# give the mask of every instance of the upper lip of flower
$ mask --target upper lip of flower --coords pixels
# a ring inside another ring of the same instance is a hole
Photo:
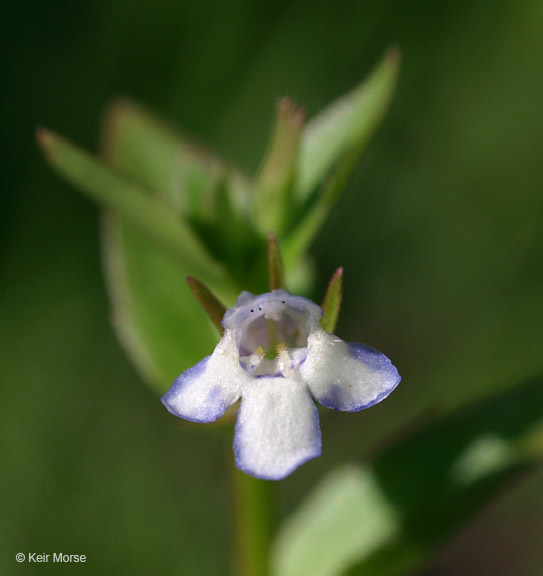
[[[248,292],[242,292],[237,301],[235,306],[227,311],[223,319],[222,324],[225,329],[236,329],[262,315],[269,319],[278,320],[280,314],[297,312],[319,320],[322,316],[322,309],[311,301],[303,297],[295,296],[284,290],[275,290],[270,293],[261,294],[256,296]]]
[[[216,421],[241,395],[234,445],[237,467],[255,476],[268,479],[282,479],[302,463],[319,455],[321,450],[318,414],[312,398],[329,407],[339,410],[356,411],[370,406],[386,397],[400,381],[397,370],[382,353],[360,344],[349,344],[323,330],[320,325],[322,309],[309,300],[278,289],[269,293],[256,296],[247,292],[241,294],[235,306],[227,311],[223,319],[225,333],[212,355],[179,376],[162,400],[171,413],[187,419],[202,422]]]
[[[274,291],[266,300],[261,296],[251,299],[233,314],[225,316],[225,327],[235,332],[241,366],[248,372],[256,376],[273,375],[283,375],[283,371],[290,371],[301,362],[305,360],[308,336],[311,330],[311,323],[322,312],[314,310],[312,318],[309,310],[298,301],[292,307],[290,303],[291,295],[282,291]]]

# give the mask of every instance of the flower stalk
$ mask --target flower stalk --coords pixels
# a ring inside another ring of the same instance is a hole
[[[270,572],[269,562],[271,541],[275,531],[278,519],[278,483],[254,478],[238,470],[232,465],[232,487],[233,491],[232,510],[234,529],[234,573],[239,576],[269,576]]]

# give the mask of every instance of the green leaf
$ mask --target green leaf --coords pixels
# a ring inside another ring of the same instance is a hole
[[[339,315],[342,300],[343,272],[343,268],[339,267],[334,273],[331,278],[322,304],[323,314],[321,321],[321,325],[326,332],[333,333],[335,329]]]
[[[284,98],[279,103],[276,121],[267,153],[264,158],[262,166],[256,179],[254,202],[256,224],[263,234],[272,231],[278,235],[282,234],[292,215],[291,205],[292,188],[297,161],[298,146],[303,126],[303,113],[289,99]]]
[[[173,253],[180,265],[209,283],[226,283],[226,294],[229,287],[226,274],[210,256],[181,216],[175,213],[170,206],[159,198],[153,196],[140,186],[59,136],[41,128],[38,134],[38,140],[50,163],[60,174],[103,207],[110,209],[138,227],[151,238]]]
[[[110,105],[105,116],[103,135],[103,153],[113,165],[129,167],[130,175],[160,196],[168,199],[168,204],[191,218],[205,219],[213,216],[215,197],[219,192],[222,183],[227,177],[231,184],[229,192],[237,212],[247,218],[252,191],[249,182],[242,174],[226,165],[201,147],[194,144],[137,104],[126,100],[119,100]]]
[[[272,557],[275,576],[401,576],[420,568],[457,529],[493,498],[543,460],[543,378],[539,378],[508,393],[485,401],[425,427],[388,448],[368,464],[348,467],[334,472],[324,479],[280,529]]]
[[[396,84],[399,67],[399,53],[395,50],[390,50],[382,62],[366,81],[349,93],[333,103],[308,124],[303,136],[300,149],[297,184],[295,190],[297,199],[301,206],[299,219],[284,242],[284,252],[285,265],[289,269],[295,265],[306,251],[325,222],[338,199],[355,167],[357,162],[388,110]]]
[[[208,320],[206,314],[195,301],[186,280],[186,271],[169,253],[147,239],[138,228],[110,212],[102,217],[102,243],[105,272],[112,310],[112,321],[120,340],[132,361],[146,380],[161,394],[168,390],[174,380],[180,373],[211,353],[218,339],[217,331]]]
[[[340,194],[344,189],[358,155],[354,154],[344,160],[323,186],[316,201],[306,212],[285,240],[284,254],[286,266],[290,268],[296,265],[299,260],[307,250],[327,219]]]
[[[253,195],[251,184],[245,176],[171,128],[141,107],[129,101],[120,100],[109,107],[104,123],[104,152],[110,162],[121,167],[150,190],[156,197],[165,199],[174,212],[181,213],[210,254],[225,265],[231,275],[244,283],[255,262],[257,252],[264,243],[254,228],[251,217],[251,203]]]
[[[351,91],[331,104],[308,124],[301,141],[296,190],[298,198],[306,200],[336,164],[351,155],[358,157],[379,125],[388,109],[395,88],[399,66],[399,52],[393,49],[388,51],[383,60],[372,73],[369,78]]]
[[[178,374],[211,353],[217,341],[217,333],[203,309],[197,304],[186,280],[187,275],[197,276],[228,306],[234,305],[239,289],[229,287],[228,277],[224,284],[220,278],[211,282],[161,249],[158,245],[148,242],[143,234],[126,219],[105,214],[104,221],[103,249],[108,287],[113,309],[112,317],[118,335],[132,360],[151,384],[162,394]],[[216,206],[204,207],[209,199],[208,190],[216,184],[221,198],[225,188],[225,176],[222,170],[215,170],[213,161],[207,157],[195,156],[193,148],[139,108],[126,103],[111,110],[106,121],[106,139],[104,150],[108,160],[133,177],[143,179],[154,198],[169,198],[177,208],[173,212],[186,212],[193,223],[214,218]],[[164,173],[175,174],[175,179],[163,178]],[[187,193],[191,198],[186,203],[182,196]],[[168,188],[172,181],[177,181],[176,185]],[[229,198],[228,210],[232,206]]]

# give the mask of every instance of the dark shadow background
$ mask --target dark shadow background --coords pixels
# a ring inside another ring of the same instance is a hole
[[[112,98],[124,95],[140,102],[252,173],[265,146],[276,98],[287,93],[312,114],[364,77],[390,44],[397,43],[404,56],[399,88],[390,114],[314,249],[321,288],[335,266],[345,266],[345,308],[338,332],[348,340],[361,340],[385,351],[401,369],[404,383],[387,402],[361,416],[331,414],[323,423],[325,453],[282,484],[286,513],[333,464],[359,458],[397,427],[431,410],[447,410],[541,372],[543,365],[543,168],[543,3],[539,1],[454,1],[307,2],[166,0],[54,1],[21,0],[5,4],[0,24],[2,47],[0,213],[1,222],[0,427],[2,489],[0,521],[0,574],[174,574],[223,575],[229,571],[228,434],[181,433],[132,368],[112,333],[100,265],[97,209],[50,172],[35,145],[34,128],[43,124],[89,149],[97,150],[101,113]],[[488,509],[438,555],[424,575],[540,575],[543,558],[543,475],[539,472]],[[36,551],[87,554],[86,565],[16,565],[14,553]]]

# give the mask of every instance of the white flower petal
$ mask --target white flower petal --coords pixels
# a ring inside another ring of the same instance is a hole
[[[250,384],[245,384],[235,432],[234,447],[237,467],[247,473],[262,479],[277,480],[282,479],[307,460],[319,456],[321,451],[321,439],[317,409],[305,384],[289,378],[279,377],[252,378]]]
[[[243,291],[234,307],[226,312],[222,323],[226,331],[213,354],[179,376],[162,400],[170,412],[183,418],[198,422],[216,421],[241,395],[242,399],[235,430],[234,451],[238,468],[258,478],[278,480],[287,476],[305,461],[320,455],[321,443],[318,412],[312,398],[333,409],[355,411],[371,406],[386,397],[400,381],[397,370],[386,356],[364,345],[347,343],[325,332],[320,325],[322,309],[313,302],[282,290],[275,290],[270,293],[256,295]]]
[[[333,335],[327,333],[319,329],[308,337],[308,353],[305,361],[300,367],[300,372],[315,399],[322,404],[333,409],[345,411],[357,411],[370,407],[388,396],[401,381],[397,370],[386,356],[380,352],[361,344],[347,343]]]
[[[242,381],[248,377],[239,364],[237,348],[232,334],[227,332],[217,346],[213,354],[186,371],[177,378],[170,389],[162,398],[162,402],[172,414],[194,422],[213,422],[222,416],[227,408],[239,398]]]

